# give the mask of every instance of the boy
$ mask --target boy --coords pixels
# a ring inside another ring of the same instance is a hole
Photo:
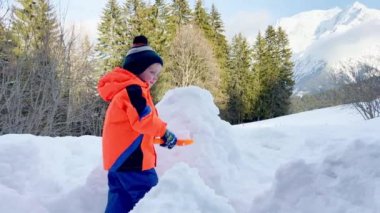
[[[177,139],[175,135],[166,128],[167,124],[160,119],[156,110],[150,94],[150,89],[157,80],[163,65],[163,61],[159,55],[148,45],[148,41],[146,37],[141,35],[134,38],[132,47],[128,52],[123,63],[123,67],[117,67],[100,79],[98,86],[98,90],[101,97],[106,101],[110,103],[106,113],[103,129],[103,136],[102,140],[103,148],[103,157],[104,167],[108,171],[108,183],[109,187],[108,198],[106,213],[128,212],[133,209],[134,205],[153,187],[158,183],[158,178],[154,168],[156,165],[156,153],[153,144],[154,137],[161,137],[164,142],[161,146],[171,149],[176,145]]]

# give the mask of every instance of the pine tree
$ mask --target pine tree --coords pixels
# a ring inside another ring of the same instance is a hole
[[[220,65],[223,69],[227,67],[228,53],[228,44],[226,38],[224,34],[224,27],[223,22],[222,22],[220,13],[217,10],[214,4],[212,4],[212,6],[210,16],[210,24],[212,33],[211,42],[212,42],[214,51]]]
[[[196,3],[194,10],[194,21],[202,30],[205,34],[208,39],[211,39],[213,36],[210,18],[209,14],[207,12],[203,6],[203,4],[202,0],[197,0]]]
[[[290,96],[291,96],[294,83],[292,79],[292,74],[293,64],[291,61],[291,53],[286,36],[285,32],[280,29],[276,31],[272,26],[268,26],[268,27],[263,38],[259,33],[254,48],[254,63],[255,79],[259,86],[259,93],[255,105],[255,110],[256,112],[255,119],[259,120],[264,119],[271,118],[287,114],[290,103]]]
[[[47,0],[18,0],[19,6],[13,9],[12,23],[12,27],[11,31],[12,35],[12,41],[15,43],[13,51],[18,58],[24,61],[22,70],[25,71],[24,76],[26,78],[31,77],[28,74],[36,70],[36,77],[38,76],[39,81],[45,81],[48,75],[55,75],[52,79],[56,78],[60,74],[58,69],[60,61],[58,59],[58,53],[60,48],[62,48],[62,38],[57,19],[53,8]]]
[[[168,36],[169,41],[173,40],[176,35],[179,28],[190,23],[192,17],[191,10],[187,1],[185,0],[172,0],[172,2],[169,7],[168,16],[167,26]]]
[[[214,53],[221,71],[221,90],[227,97],[228,77],[227,73],[228,71],[228,64],[227,66],[228,58],[228,44],[225,36],[224,35],[224,26],[220,14],[217,10],[214,4],[212,6],[210,16],[210,22],[212,33],[211,41],[213,48]],[[226,106],[226,102],[220,104],[221,115],[222,119],[227,117]]]
[[[210,22],[211,27],[214,32],[214,36],[218,35],[218,34],[220,35],[224,33],[224,27],[223,22],[222,22],[220,13],[217,10],[216,6],[213,3],[212,5],[210,15]]]
[[[150,12],[147,8],[146,3],[141,0],[126,0],[123,9],[123,14],[124,20],[126,20],[127,29],[126,31],[129,35],[132,41],[133,37],[141,34],[147,34],[147,33],[152,27],[148,25],[150,25],[148,17],[149,17],[149,12]]]
[[[294,64],[291,59],[292,58],[292,54],[291,50],[289,46],[289,42],[285,31],[280,27],[276,30],[279,49],[280,64],[279,65],[280,78],[279,87],[277,91],[280,97],[279,101],[282,105],[277,109],[276,116],[287,114],[289,110],[290,104],[290,98],[293,92],[294,81],[293,78],[293,70]]]
[[[187,1],[185,0],[172,0],[172,4],[170,5],[171,11],[170,16],[176,28],[189,24],[189,23],[191,20],[192,15],[191,14],[191,10]]]
[[[263,39],[258,38],[257,44],[264,45],[266,46],[255,47],[255,50],[264,50],[264,52],[254,54],[260,56],[255,62],[254,66],[256,69],[258,80],[260,83],[260,92],[256,106],[257,116],[256,114],[258,120],[263,119],[271,118],[275,117],[274,107],[275,109],[277,104],[276,96],[277,97],[276,91],[277,85],[279,81],[279,72],[278,68],[279,62],[278,48],[276,42],[276,32],[272,26],[268,26],[265,33],[265,37]]]
[[[9,30],[10,29],[7,29],[1,19],[0,20],[0,71],[4,65],[9,61],[12,56],[12,50],[14,47],[14,43],[11,39],[11,34]]]
[[[230,46],[229,66],[228,103],[227,107],[229,116],[228,117],[230,122],[235,124],[243,122],[247,118],[247,114],[251,108],[251,103],[250,87],[249,83],[252,79],[250,71],[251,65],[251,53],[249,48],[248,41],[240,34],[233,37],[231,47]]]
[[[164,0],[155,0],[155,2],[152,6],[147,8],[148,12],[149,10],[148,22],[151,28],[147,29],[147,34],[145,35],[149,38],[150,44],[156,51],[162,55],[165,55],[164,51],[168,49],[167,48],[169,44],[169,36],[167,28],[169,18],[168,14],[169,10],[168,6],[165,4]]]
[[[264,98],[258,95],[263,91],[264,85],[264,78],[268,75],[266,74],[270,72],[267,70],[271,68],[268,65],[268,60],[269,58],[267,50],[267,42],[263,37],[260,32],[259,32],[256,38],[256,41],[253,47],[253,71],[254,79],[253,83],[255,90],[255,96],[253,100],[253,103],[250,116],[250,120],[261,120],[263,116],[266,112],[268,110],[264,104]]]
[[[12,24],[12,30],[15,42],[16,42],[17,46],[14,51],[15,51],[16,55],[20,55],[24,53],[29,53],[36,50],[41,50],[47,51],[47,47],[54,45],[58,39],[59,35],[59,30],[57,21],[54,12],[52,8],[46,0],[20,0],[16,1],[20,4],[20,8],[14,8],[14,14]]]
[[[103,12],[100,25],[98,27],[99,34],[98,43],[96,49],[99,53],[101,60],[102,58],[103,63],[101,67],[103,71],[109,70],[116,66],[120,66],[125,55],[127,48],[125,33],[125,25],[122,18],[121,11],[118,4],[116,0],[109,0]]]
[[[164,0],[155,0],[153,5],[146,4],[144,1],[138,0],[126,0],[122,11],[122,15],[126,28],[123,32],[127,35],[124,40],[130,43],[136,35],[145,35],[149,39],[149,43],[154,49],[160,53],[167,47],[168,43],[168,35],[167,24],[169,20],[168,16],[169,10],[168,6]]]

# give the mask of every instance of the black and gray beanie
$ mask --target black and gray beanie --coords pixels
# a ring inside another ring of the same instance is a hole
[[[123,63],[122,67],[127,70],[135,74],[136,75],[138,75],[145,71],[149,66],[155,63],[159,63],[163,66],[163,61],[161,57],[150,47],[148,43],[148,39],[145,36],[141,35],[134,38],[132,48],[128,51]]]

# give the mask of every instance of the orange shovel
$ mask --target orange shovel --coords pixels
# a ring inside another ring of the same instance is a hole
[[[178,138],[177,143],[176,145],[181,146],[189,145],[193,144],[193,140],[191,139],[179,139]],[[163,140],[161,138],[157,137],[158,138],[154,138],[154,143],[157,144],[162,144],[163,142]]]

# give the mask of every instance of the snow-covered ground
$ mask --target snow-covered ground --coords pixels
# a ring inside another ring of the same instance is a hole
[[[133,212],[141,213],[150,212],[215,213],[246,212],[261,213],[375,213],[380,211],[380,118],[364,121],[355,110],[347,106],[329,108],[300,113],[264,121],[233,126],[218,117],[218,110],[214,104],[211,96],[207,91],[194,87],[171,90],[158,105],[161,117],[169,123],[169,127],[180,134],[184,130],[189,130],[196,143],[190,146],[176,147],[172,150],[157,146],[159,182],[135,208]],[[83,213],[90,213],[104,212],[107,195],[107,187],[106,172],[102,170],[101,153],[101,138],[92,136],[51,138],[28,135],[2,135],[0,139],[0,212],[9,213],[64,213],[68,212]]]

